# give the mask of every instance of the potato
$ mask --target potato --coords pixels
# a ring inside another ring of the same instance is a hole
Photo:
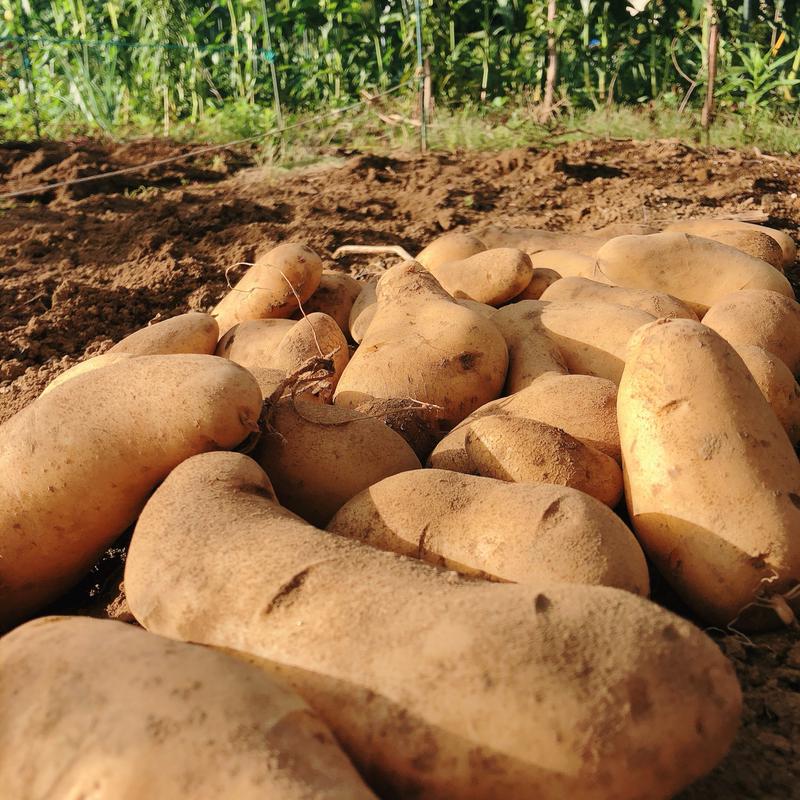
[[[487,249],[486,245],[477,237],[471,234],[459,232],[448,232],[435,239],[420,252],[415,260],[431,271],[445,263],[467,259]]]
[[[567,486],[586,493],[612,508],[619,503],[623,492],[623,481],[620,466],[613,458],[579,441],[561,429],[536,420],[503,415],[490,415],[474,421],[465,434],[465,449],[467,456],[479,475],[519,483],[545,483]]]
[[[189,460],[176,469],[151,498],[136,527],[126,565],[125,586],[132,613],[146,628],[163,635],[243,651],[279,670],[320,715],[377,793],[397,797],[616,800],[664,800],[713,767],[729,748],[740,718],[741,696],[732,667],[712,641],[686,621],[629,592],[606,587],[563,584],[509,585],[464,578],[315,529],[270,501],[266,476],[250,458],[232,453],[212,453]]]
[[[477,230],[476,234],[485,245],[487,249],[492,248],[509,247],[522,250],[531,256],[543,250],[565,250],[587,256],[595,256],[601,242],[587,235],[537,229],[521,228],[507,228],[491,225]]]
[[[363,287],[352,307],[349,318],[349,327],[350,335],[354,342],[360,343],[377,309],[377,298],[376,294],[378,275],[363,283]]]
[[[420,461],[426,460],[439,440],[435,409],[429,406],[400,399],[384,399],[370,401],[358,406],[355,411],[382,422],[403,437],[415,452]]]
[[[780,245],[774,238],[760,231],[729,229],[716,230],[705,234],[695,233],[704,237],[735,248],[754,257],[765,261],[782,272],[784,271],[784,255]]]
[[[198,312],[190,312],[155,323],[132,333],[110,348],[106,353],[135,355],[202,354],[209,355],[214,353],[219,333],[218,323],[211,315]]]
[[[638,327],[654,320],[653,316],[644,311],[620,305],[587,302],[551,303],[540,301],[520,301],[499,310],[492,321],[503,331],[513,325],[524,336],[527,330],[529,337],[538,336],[542,330],[556,347],[569,372],[606,378],[618,383],[622,373],[628,340]]]
[[[521,391],[482,406],[450,432],[436,447],[430,457],[430,466],[465,473],[476,473],[476,468],[467,455],[465,448],[466,434],[475,420],[491,415],[500,415],[539,420],[564,430],[576,439],[619,461],[621,460],[616,411],[617,387],[612,381],[583,375],[545,375]]]
[[[560,274],[552,269],[544,268],[534,268],[531,280],[527,287],[515,298],[515,301],[527,299],[538,300],[546,288],[561,278]]]
[[[782,252],[782,267],[789,267],[793,265],[796,259],[797,251],[795,243],[791,237],[783,232],[764,226],[732,220],[708,218],[703,219],[683,220],[674,223],[667,227],[667,231],[683,232],[700,236],[714,236],[722,234],[728,235],[733,232],[748,233],[761,233],[771,237],[778,243]]]
[[[296,325],[296,321],[287,319],[258,319],[238,323],[219,339],[215,353],[218,356],[230,359],[250,370],[260,367],[274,369],[279,369],[271,365],[274,354],[286,334]]]
[[[463,307],[473,311],[488,319],[492,319],[497,310],[497,309],[490,305],[469,299],[459,298],[455,302]]]
[[[107,352],[78,363],[56,376],[45,388],[42,392],[42,396],[65,382],[88,372],[127,360],[135,356],[125,353],[115,353]]]
[[[535,269],[549,269],[564,277],[584,277],[600,282],[608,282],[604,277],[601,264],[595,255],[586,255],[567,250],[551,249],[553,250],[544,250],[531,255],[531,260]]]
[[[303,309],[305,313],[322,312],[333,318],[345,336],[349,335],[349,319],[353,304],[361,291],[363,284],[351,276],[338,270],[323,270],[320,282],[314,293],[304,304]],[[301,319],[303,315],[299,309],[293,314],[293,319]]]
[[[140,356],[78,376],[40,398],[0,426],[0,472],[7,477],[0,486],[0,629],[25,618],[73,586],[90,568],[102,551],[134,521],[150,492],[178,463],[196,453],[238,445],[255,427],[261,410],[261,395],[253,378],[242,368],[226,360],[204,355]]]
[[[531,584],[546,580],[573,583],[612,586],[645,596],[650,592],[646,560],[634,536],[617,516],[588,495],[570,488],[543,483],[525,485],[431,469],[403,473],[382,480],[348,501],[331,520],[327,530],[379,548],[426,561],[469,575]],[[494,421],[499,418],[487,418],[481,422]]]
[[[730,292],[745,289],[769,289],[790,297],[794,296],[788,280],[777,270],[768,264],[736,249],[708,239],[676,232],[668,232],[645,236],[627,236],[619,237],[603,244],[597,255],[602,264],[605,278],[615,285],[651,290],[672,295],[683,301],[700,317],[715,303]]]
[[[49,617],[27,623],[0,640],[0,753],[0,784],[5,798],[57,800],[190,797],[195,800],[220,798],[298,800],[314,797],[341,800],[373,798],[327,728],[298,695],[257,668],[205,647],[174,642],[117,622],[79,617]]]
[[[779,359],[760,347],[750,346],[740,346],[735,349],[744,362],[767,401],[781,423],[794,447],[800,443],[800,387],[788,367]]]
[[[545,374],[566,374],[568,370],[564,357],[542,323],[537,301],[530,301],[536,308],[523,308],[520,302],[507,307],[515,311],[500,310],[493,316],[492,320],[505,339],[509,355],[509,363],[504,390],[505,394],[514,394],[524,389]]]
[[[604,241],[624,235],[645,235],[659,232],[659,228],[643,224],[620,222],[615,222],[594,230],[586,231],[584,235],[604,240]]]
[[[320,283],[322,274],[322,264],[317,254],[303,244],[290,243],[280,245],[260,256],[233,288],[225,295],[212,312],[219,325],[219,332],[222,336],[235,325],[246,320],[272,318],[288,318],[313,295]]]
[[[747,346],[761,347],[779,358],[796,376],[800,371],[800,305],[793,299],[773,291],[757,290],[740,290],[723,297],[710,308],[703,318],[703,324],[713,329],[736,348]]]
[[[638,536],[656,566],[685,601],[701,618],[717,625],[759,630],[780,622],[775,611],[790,613],[782,594],[790,592],[800,578],[800,465],[786,434],[743,362],[730,345],[711,329],[690,320],[660,320],[639,330],[633,337],[618,397],[618,414],[629,514]],[[765,598],[763,607],[756,603],[757,598]]]
[[[620,305],[645,311],[655,317],[675,317],[697,320],[696,314],[681,301],[669,295],[647,290],[619,287],[606,284],[580,277],[565,277],[549,286],[542,295],[540,300],[556,302],[596,302]]]
[[[493,306],[498,306],[519,294],[529,284],[533,274],[533,269],[529,256],[521,251],[510,248],[498,248],[484,251],[465,259],[449,261],[433,266],[427,267],[444,289],[456,299],[464,298]]]
[[[508,353],[502,336],[493,323],[480,315],[455,303],[425,268],[414,262],[405,262],[385,272],[377,287],[377,312],[360,346],[342,374],[334,398],[335,403],[352,409],[374,399],[410,399],[437,406],[435,417],[450,428],[485,402],[498,396],[502,388],[508,363]]]
[[[278,497],[283,505],[315,525],[324,526],[342,505],[362,490],[384,478],[402,471],[420,468],[419,460],[404,439],[377,419],[340,407],[311,405],[299,397],[294,400],[288,397],[278,403],[270,420],[274,433],[262,436],[253,456],[270,476]]]

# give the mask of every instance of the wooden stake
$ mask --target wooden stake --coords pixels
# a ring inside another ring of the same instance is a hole
[[[716,75],[718,40],[719,29],[713,0],[707,0],[706,11],[710,23],[708,45],[708,71],[706,95],[701,117],[701,127],[705,136],[706,144],[709,144],[710,132],[710,127],[712,123],[714,114],[714,96]]]
[[[555,22],[557,11],[557,0],[548,0],[547,18],[548,24],[547,52],[548,58],[544,98],[540,114],[541,121],[545,122],[552,116],[558,69],[558,59],[555,29]]]

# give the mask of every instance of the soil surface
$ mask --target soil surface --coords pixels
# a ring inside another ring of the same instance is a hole
[[[221,151],[161,166],[0,201],[0,422],[27,405],[57,373],[155,319],[193,309],[208,310],[226,291],[226,270],[234,281],[259,251],[289,239],[309,243],[327,263],[356,273],[381,266],[357,256],[334,263],[331,253],[343,244],[397,244],[414,253],[440,232],[491,223],[581,231],[617,222],[659,223],[696,215],[740,214],[785,230],[800,240],[800,160],[778,159],[755,152],[700,150],[675,142],[600,141],[575,143],[551,149],[523,149],[491,154],[375,155],[335,151],[332,164],[284,173],[257,168],[255,153]],[[682,800],[786,800],[800,796],[800,639],[796,630],[752,637],[714,634],[737,668],[745,694],[744,724],[729,756],[714,772],[681,795]],[[32,145],[12,142],[0,145],[0,194],[150,162],[193,149],[166,142],[143,141],[118,146],[90,140]],[[123,540],[59,607],[101,614],[115,594],[125,549]],[[676,608],[667,592],[659,600]]]

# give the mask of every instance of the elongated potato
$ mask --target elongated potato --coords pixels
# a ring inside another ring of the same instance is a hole
[[[666,228],[667,231],[676,231],[706,237],[711,237],[738,232],[743,234],[755,232],[765,234],[775,240],[781,248],[782,254],[782,264],[784,268],[789,267],[794,264],[797,256],[797,250],[794,240],[787,234],[769,227],[732,220],[708,218],[677,221]]]
[[[659,232],[658,228],[644,224],[620,222],[614,222],[600,228],[585,232],[585,235],[607,241],[613,238],[624,235],[645,235]]]
[[[537,229],[505,227],[491,225],[477,230],[476,234],[487,248],[511,247],[522,250],[531,256],[543,250],[560,250],[569,251],[588,256],[595,256],[598,249],[602,242],[585,234],[570,233]]]
[[[232,360],[250,370],[258,368],[279,369],[272,364],[275,352],[286,334],[296,325],[296,321],[287,319],[260,319],[242,322],[237,324],[221,337],[216,348],[216,355]]]
[[[708,327],[688,320],[662,320],[641,328],[633,338],[618,398],[618,416],[630,517],[641,542],[657,567],[684,599],[703,619],[722,626],[734,623],[737,628],[763,628],[780,622],[775,609],[789,611],[780,595],[791,591],[800,579],[800,465],[783,428],[739,356],[728,343]],[[753,606],[758,597],[774,597],[773,606]]]
[[[474,421],[465,434],[465,449],[467,456],[479,475],[519,483],[546,483],[567,486],[586,493],[612,508],[618,504],[623,495],[623,481],[620,466],[613,458],[579,441],[561,429],[536,420],[503,415],[490,415]]]
[[[616,587],[647,597],[649,581],[645,558],[633,534],[615,514],[587,494],[564,486],[545,483],[523,485],[428,468],[393,476],[370,487],[346,503],[329,523],[328,530],[375,547],[437,564],[470,575],[530,584],[544,580]]]
[[[376,276],[363,283],[363,288],[354,302],[349,317],[349,327],[350,335],[354,342],[360,343],[377,309],[377,287],[378,277]]]
[[[793,445],[800,443],[800,387],[791,372],[781,360],[760,347],[750,346],[740,346],[735,349],[744,362],[767,401],[781,423]]]
[[[171,355],[134,357],[75,378],[33,402],[0,427],[0,472],[8,478],[0,484],[0,629],[22,619],[59,596],[81,578],[105,548],[134,521],[150,492],[177,464],[192,455],[213,449],[235,447],[255,428],[261,409],[261,394],[253,378],[242,367],[213,356]]]
[[[319,285],[312,296],[303,305],[304,313],[322,312],[333,318],[345,336],[349,335],[349,319],[353,304],[361,292],[363,284],[348,274],[337,270],[323,270]],[[302,314],[299,309],[293,314],[293,319],[302,319]]]
[[[303,244],[290,243],[280,245],[260,256],[233,288],[225,295],[212,312],[219,325],[219,332],[222,336],[235,325],[246,320],[272,318],[287,318],[311,297],[319,285],[322,274],[322,264],[317,254]]]
[[[198,312],[191,312],[155,323],[132,333],[110,348],[108,353],[135,355],[202,354],[209,355],[214,353],[219,333],[218,323],[211,315]]]
[[[530,282],[533,275],[533,269],[529,256],[522,251],[509,248],[499,248],[484,251],[465,259],[445,262],[428,268],[444,289],[454,298],[472,300],[492,306],[498,306],[519,294]]]
[[[373,798],[325,725],[298,695],[257,668],[207,648],[174,642],[121,623],[87,618],[51,616],[29,622],[0,639],[0,784],[5,798],[19,800],[92,798],[96,800],[135,800],[139,798],[171,798],[259,800],[266,797],[282,800]]]
[[[531,260],[535,269],[549,269],[564,277],[584,277],[599,282],[608,282],[603,275],[602,266],[595,255],[587,255],[568,250],[544,250],[531,255]],[[602,244],[598,242],[598,247]]]
[[[701,318],[710,306],[731,292],[746,289],[768,289],[793,298],[793,291],[786,277],[772,266],[736,249],[708,239],[676,232],[668,232],[645,236],[623,236],[606,242],[598,252],[597,257],[602,263],[603,272],[608,281],[616,285],[650,290],[672,295],[683,301]]]
[[[540,307],[537,301],[530,301],[533,305],[528,307],[519,302],[505,308],[514,310],[501,309],[491,319],[503,336],[507,346],[509,355],[509,362],[504,390],[505,394],[514,394],[521,391],[545,374],[566,374],[568,370],[565,358],[541,321]]]
[[[515,301],[528,299],[539,300],[543,292],[552,284],[561,278],[560,274],[552,269],[538,267],[533,269],[532,278],[528,285],[515,299]]]
[[[435,239],[420,252],[415,260],[431,271],[445,263],[467,259],[487,249],[487,247],[478,237],[471,234],[459,232],[449,232]]]
[[[564,303],[573,301],[609,303],[642,310],[656,318],[663,317],[672,317],[698,320],[693,311],[681,301],[669,295],[642,289],[636,289],[614,286],[580,277],[565,277],[549,286],[540,297],[542,301],[560,302]]]
[[[401,436],[377,419],[340,407],[312,405],[300,398],[286,398],[278,403],[269,423],[275,432],[263,435],[253,456],[270,476],[280,502],[289,509],[315,525],[324,526],[342,505],[365,488],[384,478],[405,470],[420,469],[420,463],[411,448]]]
[[[78,363],[61,373],[48,384],[42,392],[42,396],[65,382],[88,372],[121,362],[134,357],[126,353],[115,353],[107,352]]]
[[[339,380],[334,399],[337,404],[353,408],[371,400],[407,398],[436,406],[435,415],[447,426],[454,425],[483,403],[498,396],[502,388],[508,363],[508,353],[503,337],[492,322],[453,301],[425,268],[414,262],[406,262],[388,270],[381,278],[377,290],[377,311],[361,344]]]
[[[438,571],[430,566],[316,530],[270,501],[267,478],[252,460],[238,454],[214,453],[193,458],[177,468],[151,498],[137,525],[126,564],[125,583],[130,609],[145,627],[162,635],[236,649],[275,666],[330,726],[338,740],[380,794],[401,797],[614,800],[664,800],[717,763],[728,748],[738,724],[742,699],[732,668],[714,644],[688,622],[631,593],[612,588],[549,583],[521,586],[478,581]]]
[[[444,437],[431,454],[430,463],[432,467],[473,474],[477,471],[465,451],[465,436],[474,421],[486,416],[502,415],[538,420],[564,430],[578,440],[610,456],[619,462],[621,458],[616,412],[617,388],[613,381],[582,375],[545,375],[521,391],[486,404],[474,412]]]
[[[714,330],[736,348],[747,346],[761,347],[779,358],[795,375],[800,373],[800,305],[795,300],[773,291],[757,290],[742,290],[727,295],[715,303],[703,317],[703,324]]]
[[[624,306],[605,303],[576,302],[550,303],[542,301],[521,301],[501,308],[492,320],[502,330],[514,329],[524,342],[526,336],[537,342],[542,331],[552,342],[569,372],[605,378],[618,383],[622,373],[628,340],[637,328],[654,320],[653,316],[644,311]]]

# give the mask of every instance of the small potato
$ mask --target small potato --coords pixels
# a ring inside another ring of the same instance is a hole
[[[519,249],[527,253],[531,256],[543,250],[559,250],[570,251],[587,256],[595,256],[598,249],[602,242],[587,235],[526,228],[505,228],[497,226],[487,226],[476,231],[476,235],[482,240],[487,248],[509,247]],[[534,262],[534,266],[547,266],[538,265]]]
[[[427,268],[447,292],[456,299],[467,299],[493,306],[498,306],[516,296],[529,284],[533,274],[533,269],[529,256],[521,251],[509,248],[498,248],[484,251],[465,259],[454,261],[449,261]]]
[[[594,255],[589,256],[567,250],[544,250],[531,255],[532,264],[535,269],[549,269],[564,277],[583,277],[599,282],[611,283],[603,276],[602,265]],[[598,247],[602,243],[598,242]]]
[[[402,437],[379,420],[348,409],[331,406],[310,404],[301,398],[285,398],[278,403],[269,421],[271,430],[262,436],[252,456],[269,475],[280,502],[292,511],[315,525],[324,526],[342,505],[368,486],[396,473],[420,468],[420,463],[409,445]]]
[[[299,305],[307,302],[320,284],[322,273],[322,263],[317,254],[303,244],[290,243],[280,245],[257,258],[255,263],[222,299],[212,312],[219,325],[219,331],[222,336],[235,325],[246,320],[272,318],[288,318],[298,309]]]
[[[551,580],[562,582],[612,586],[645,596],[649,590],[649,577],[643,553],[630,530],[608,508],[583,492],[550,483],[518,484],[433,469],[406,472],[383,480],[349,500],[328,524],[328,531],[389,551],[416,558],[470,575],[523,583]]]
[[[516,301],[528,299],[535,300],[539,300],[543,292],[552,284],[561,278],[560,274],[552,269],[537,267],[534,267],[531,280],[527,287],[514,299]]]
[[[665,317],[685,318],[697,320],[696,315],[687,305],[672,296],[641,289],[635,289],[613,286],[581,277],[565,277],[549,286],[541,296],[541,301],[562,302],[596,302],[620,305],[645,311],[656,318]]]
[[[361,292],[363,284],[344,272],[324,269],[319,285],[312,296],[303,305],[304,313],[322,312],[333,318],[339,326],[345,336],[349,335],[349,319],[353,304]],[[293,316],[294,319],[302,319],[302,312],[298,309]]]
[[[518,393],[488,403],[477,410],[449,433],[436,447],[430,457],[430,466],[473,474],[477,471],[465,451],[465,437],[474,421],[490,415],[507,416],[538,420],[564,430],[576,439],[621,462],[619,434],[616,413],[617,387],[612,381],[583,375],[545,375]]]
[[[376,292],[378,276],[374,276],[362,284],[363,286],[351,309],[348,323],[350,335],[354,342],[360,343],[377,309],[377,297]]]
[[[586,493],[612,508],[618,504],[623,494],[622,472],[617,462],[609,456],[579,441],[561,429],[536,420],[507,416],[485,416],[470,425],[465,437],[465,451],[479,475],[517,483],[546,483],[567,486]]]
[[[703,317],[703,324],[714,330],[737,349],[744,346],[760,347],[776,356],[796,375],[800,372],[800,304],[793,299],[772,291],[751,289],[736,291],[718,300]]]
[[[118,622],[80,617],[46,617],[29,622],[0,639],[0,782],[5,800],[146,800],[235,798],[239,800],[344,800],[373,798],[325,725],[298,695],[260,669],[209,648],[172,641]]]
[[[118,363],[134,357],[126,353],[115,353],[107,352],[100,355],[90,358],[75,365],[61,373],[48,384],[42,392],[43,396],[65,382],[88,372]]]
[[[129,335],[109,349],[108,353],[135,355],[202,354],[210,355],[214,353],[219,333],[218,323],[211,315],[198,312],[190,312],[168,319],[154,323]]]
[[[461,261],[469,258],[487,249],[486,245],[477,237],[471,234],[459,232],[449,232],[435,239],[420,252],[415,260],[431,271],[443,264],[454,261]]]

